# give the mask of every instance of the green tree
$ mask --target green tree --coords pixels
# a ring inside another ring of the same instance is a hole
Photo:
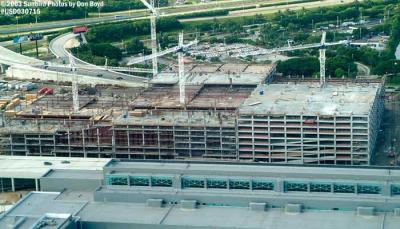
[[[400,73],[400,61],[398,60],[387,60],[389,61],[384,61],[379,63],[373,70],[373,73],[376,74],[380,75],[389,74],[396,74]]]
[[[292,58],[285,61],[279,61],[277,67],[277,71],[282,73],[285,75],[311,76],[318,72],[319,70],[319,62],[317,58],[313,57],[303,57],[299,58]]]
[[[128,53],[131,54],[135,54],[143,52],[146,49],[142,41],[141,42],[138,38],[134,38],[126,44],[126,48]]]
[[[338,67],[335,71],[335,77],[339,78],[343,77],[346,73],[343,69],[339,68]]]

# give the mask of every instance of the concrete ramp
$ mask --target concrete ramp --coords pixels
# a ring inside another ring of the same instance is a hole
[[[38,68],[22,65],[13,65],[7,69],[6,74],[7,77],[16,79],[27,80],[35,80],[61,82],[72,82],[73,74],[66,73],[46,70],[44,69]],[[78,75],[79,84],[94,85],[112,85],[128,87],[144,87],[146,83],[142,82],[138,82],[117,80],[98,77],[85,75]]]
[[[79,34],[81,35],[82,42],[83,44],[87,44],[88,43],[86,38],[84,34],[84,33]]]
[[[0,62],[1,64],[12,65],[17,64],[33,66],[38,65],[43,65],[44,63],[44,61],[29,57],[28,57],[12,51],[6,48],[0,46]]]

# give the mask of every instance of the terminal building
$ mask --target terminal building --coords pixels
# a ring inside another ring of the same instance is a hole
[[[17,229],[32,228],[95,229],[122,228],[248,228],[315,229],[319,228],[334,229],[340,228],[387,229],[397,229],[400,224],[400,171],[396,169],[380,168],[308,166],[236,164],[168,161],[156,162],[140,162],[109,159],[101,170],[63,169],[49,169],[40,179],[40,191],[35,191],[26,195],[9,210],[0,216],[0,228],[13,228]],[[83,164],[88,159],[81,159]]]
[[[153,79],[149,88],[142,90],[112,88],[103,90],[95,95],[81,96],[80,112],[76,114],[72,113],[71,94],[58,94],[41,96],[21,110],[6,119],[6,125],[0,129],[0,141],[1,151],[8,155],[144,159],[175,159],[218,160],[238,162],[288,163],[299,164],[369,165],[374,148],[383,110],[382,98],[384,90],[380,83],[372,83],[328,82],[327,87],[321,88],[316,83],[274,83],[275,65],[219,64],[215,65],[193,65],[188,68],[188,77],[185,87],[185,103],[181,104],[179,87],[176,74],[172,72],[166,72]]]

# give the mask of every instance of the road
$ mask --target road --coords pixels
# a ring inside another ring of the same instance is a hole
[[[50,41],[49,47],[50,51],[55,55],[57,59],[61,59],[67,61],[68,61],[69,54],[68,53],[65,48],[66,43],[70,40],[75,38],[79,35],[71,33],[67,33],[59,36]]]
[[[119,80],[123,80],[135,82],[145,82],[146,78],[134,76],[113,71],[107,70],[98,66],[85,62],[79,59],[74,57],[76,65],[77,74],[100,77],[110,79]],[[69,63],[69,54],[65,47],[65,46],[68,41],[77,37],[77,35],[72,33],[68,33],[59,36],[55,38],[50,42],[49,47],[51,51],[58,59],[62,59],[65,63]],[[64,72],[71,72],[70,68],[52,66],[50,63],[50,67],[47,68],[48,70]]]
[[[4,47],[1,47],[0,45],[0,63],[6,64],[9,65],[17,64],[24,65],[31,65],[29,66],[38,65],[43,65],[44,63],[44,61],[25,56],[18,53],[12,51]]]
[[[22,33],[34,31],[41,31],[59,28],[62,28],[82,25],[86,25],[104,23],[112,22],[113,21],[124,20],[141,17],[147,15],[144,13],[138,13],[131,16],[124,16],[117,19],[113,16],[110,16],[98,18],[77,19],[71,20],[67,20],[55,22],[42,23],[25,25],[19,25],[19,27],[15,26],[12,27],[8,26],[4,26],[0,27],[0,34],[7,34]]]
[[[357,66],[358,75],[365,76],[369,76],[370,74],[370,68],[367,66],[359,62],[355,62],[355,63]]]
[[[146,82],[146,79],[141,77],[131,76],[124,74],[117,73],[105,70],[89,69],[77,68],[76,74],[81,75],[99,77],[109,79],[124,81],[137,83],[141,83]],[[71,69],[70,68],[49,66],[51,67],[47,67],[47,70],[54,71],[58,72],[71,73]],[[45,69],[44,68],[43,65],[41,68]]]
[[[51,22],[46,22],[34,24],[22,24],[18,26],[0,26],[0,34],[11,34],[21,32],[39,31],[83,25],[106,23],[117,21],[133,20],[136,19],[145,18],[149,15],[146,10],[135,10],[137,11],[125,12],[116,12],[110,15],[98,17],[92,17],[84,19],[76,19]],[[206,12],[211,10],[237,8],[238,7],[255,6],[261,3],[265,3],[265,0],[232,0],[234,1],[216,2],[204,4],[188,5],[176,7],[159,8],[160,17],[184,14],[189,14],[195,12]],[[268,2],[269,4],[287,2],[289,3],[288,5],[284,5],[277,7],[272,6],[270,7],[265,7],[257,9],[262,11],[278,9],[288,9],[295,5],[301,9],[303,5],[306,6],[311,5],[315,7],[318,7],[326,5],[341,4],[341,0],[330,0],[318,2],[306,3],[291,4],[294,0],[272,0]],[[256,13],[259,11],[239,10],[234,13],[237,16]],[[347,3],[352,2],[352,0],[343,0]]]
[[[283,5],[258,8],[241,10],[233,11],[229,12],[229,15],[225,16],[205,17],[193,18],[183,19],[179,20],[182,22],[199,21],[207,20],[211,20],[215,18],[230,18],[242,16],[249,16],[259,14],[270,14],[275,13],[279,11],[290,10],[294,10],[309,9],[321,7],[331,6],[343,4],[347,4],[353,2],[353,0],[323,0],[315,2],[299,3]]]
[[[66,67],[51,67],[58,64],[48,63],[49,67],[45,67],[45,63],[44,61],[22,55],[0,46],[0,63],[11,65],[20,65],[37,67],[42,69],[47,68],[47,70],[61,72],[70,73],[70,68]],[[147,79],[145,78],[133,76],[128,75],[111,71],[99,69],[84,69],[77,67],[77,74],[82,75],[92,76],[123,81],[139,83],[145,82]],[[60,47],[54,48],[59,51],[62,50]]]

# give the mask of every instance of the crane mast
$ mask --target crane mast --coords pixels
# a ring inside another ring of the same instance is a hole
[[[150,0],[150,3],[145,0],[141,0],[142,3],[151,11],[152,15],[150,16],[151,36],[152,56],[152,69],[153,77],[155,77],[158,73],[158,68],[157,49],[157,43],[156,24],[156,20],[159,15],[158,12],[154,6],[154,0]]]
[[[180,103],[183,107],[184,106],[186,102],[185,99],[186,98],[185,93],[185,88],[186,80],[184,70],[183,50],[183,34],[182,31],[179,35],[179,41],[178,45],[179,49],[178,54],[178,71],[179,83],[180,99]]]
[[[156,16],[152,15],[150,19],[151,23],[151,36],[152,54],[154,55],[152,59],[153,77],[155,77],[158,73],[158,67],[157,50],[157,44],[156,27]]]
[[[326,71],[325,67],[326,57],[326,48],[325,44],[326,38],[326,33],[327,32],[323,31],[321,39],[321,45],[319,51],[320,72],[320,86],[323,87],[326,85]]]
[[[75,60],[71,53],[69,53],[69,59],[71,71],[73,73],[72,86],[73,107],[73,111],[74,113],[78,113],[79,111],[79,107],[78,84],[78,77],[76,73],[76,65]]]

